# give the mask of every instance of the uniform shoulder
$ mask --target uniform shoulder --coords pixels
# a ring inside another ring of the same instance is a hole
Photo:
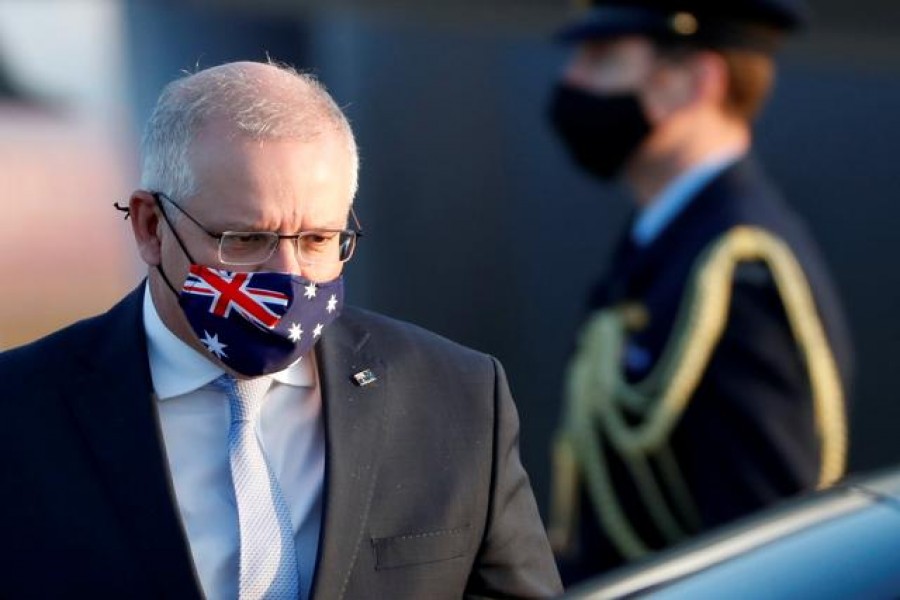
[[[800,217],[785,199],[781,191],[760,163],[751,157],[740,161],[724,172],[716,179],[707,192],[712,201],[710,217],[718,221],[721,229],[726,230],[732,227],[744,225],[762,228],[783,236],[791,229],[797,226]]]

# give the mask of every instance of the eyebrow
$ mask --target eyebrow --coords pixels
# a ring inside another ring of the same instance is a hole
[[[262,227],[241,225],[235,226],[225,226],[218,228],[218,232],[272,232],[284,235],[294,235],[302,232],[323,231],[340,231],[352,229],[347,223],[338,223],[340,224],[329,223],[329,224],[310,227],[304,227],[294,231],[284,232]]]
[[[353,205],[351,204],[347,211],[346,216],[330,222],[312,227],[304,227],[298,230],[289,232],[283,232],[255,226],[249,226],[245,224],[234,225],[234,221],[225,221],[226,225],[220,227],[215,230],[220,233],[228,231],[237,232],[274,232],[283,235],[292,235],[303,232],[326,230],[333,231],[354,230]]]

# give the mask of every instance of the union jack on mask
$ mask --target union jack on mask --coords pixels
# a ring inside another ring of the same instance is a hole
[[[316,283],[297,275],[275,272],[233,272],[192,264],[179,297],[179,302],[194,332],[207,351],[237,373],[250,377],[278,372],[303,357],[317,342],[324,328],[338,316],[343,303],[343,284],[341,276],[329,282]]]

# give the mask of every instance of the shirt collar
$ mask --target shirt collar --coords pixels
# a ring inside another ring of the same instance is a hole
[[[150,368],[154,390],[161,401],[186,394],[207,385],[223,374],[223,370],[176,336],[162,321],[155,307],[148,283],[145,287],[143,307],[143,319],[147,339]],[[312,365],[314,353],[310,353],[281,371],[270,376],[279,383],[300,387],[312,387],[315,383],[315,372]]]
[[[742,157],[744,150],[731,149],[715,154],[674,179],[668,186],[641,211],[631,230],[631,236],[636,245],[643,247],[654,241],[660,234],[690,203],[696,196],[698,192],[720,173]]]

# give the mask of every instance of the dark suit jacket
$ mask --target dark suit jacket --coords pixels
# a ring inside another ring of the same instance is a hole
[[[816,487],[820,464],[819,443],[815,430],[809,377],[770,272],[759,263],[739,267],[734,282],[728,322],[701,382],[669,441],[699,510],[702,530],[721,524],[787,496]],[[847,392],[851,374],[851,348],[847,328],[833,284],[814,241],[799,218],[786,205],[753,159],[741,160],[709,183],[648,247],[634,248],[626,232],[609,272],[594,288],[589,304],[592,310],[626,301],[640,301],[649,310],[649,325],[630,340],[651,360],[627,373],[632,379],[646,375],[660,356],[670,334],[690,276],[699,255],[713,241],[737,225],[758,226],[787,242],[805,272]],[[623,562],[606,541],[586,498],[582,497],[581,552],[563,565],[564,579],[574,581]],[[662,546],[660,534],[652,529],[622,463],[612,456],[610,468],[632,522],[653,548]]]
[[[323,525],[313,589],[314,598],[384,598],[547,597],[561,589],[526,473],[518,460],[518,420],[501,366],[495,360],[407,324],[350,308],[325,332],[317,348],[323,397],[327,448]],[[18,598],[195,598],[201,595],[185,534],[179,519],[153,399],[141,310],[143,285],[107,313],[79,323],[29,345],[0,354],[3,418],[0,422],[0,535],[7,550],[0,566],[0,596]],[[378,377],[374,384],[357,388],[350,375],[369,367]]]

